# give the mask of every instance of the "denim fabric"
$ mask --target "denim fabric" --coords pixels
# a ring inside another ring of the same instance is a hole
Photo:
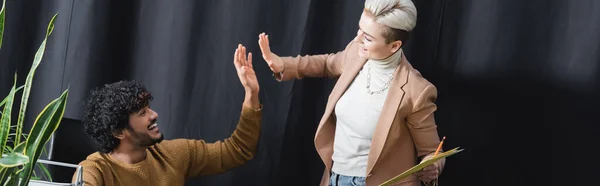
[[[365,183],[366,178],[365,177],[351,176],[340,175],[335,173],[336,172],[332,172],[329,182],[329,186],[366,186],[366,181]]]

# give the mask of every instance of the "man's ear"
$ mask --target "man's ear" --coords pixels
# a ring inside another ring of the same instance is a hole
[[[119,131],[113,131],[113,136],[118,139],[123,139],[125,138],[124,129],[123,129]]]

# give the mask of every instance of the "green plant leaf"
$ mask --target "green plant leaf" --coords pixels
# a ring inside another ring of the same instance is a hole
[[[9,97],[7,96],[8,97],[4,97],[6,98],[1,101],[3,102],[0,102],[0,108],[5,104]],[[16,89],[15,94],[24,87],[25,86],[20,86],[20,87]],[[11,125],[11,129],[12,128],[16,127],[16,125]],[[0,112],[0,116],[2,113],[3,112]]]
[[[52,177],[49,171],[46,167],[47,165],[41,163],[37,163],[37,165],[42,172],[42,179],[48,181],[52,182]],[[42,148],[42,152],[43,156],[48,156],[48,151],[46,147],[48,146],[44,146],[44,148]],[[35,170],[34,173],[35,175]]]
[[[2,43],[4,30],[5,17],[6,7],[6,0],[3,0],[2,7],[0,10],[0,48],[2,47]]]
[[[13,152],[13,148],[10,146],[5,146],[5,152],[7,152],[12,153]]]
[[[29,163],[29,157],[18,152],[14,152],[9,154],[7,154],[9,155],[0,159],[0,166],[2,167],[2,171],[0,173],[1,178],[0,179],[0,183],[2,183],[6,185],[15,185],[14,182],[18,177],[18,173],[22,170],[17,166],[23,165]]]
[[[2,107],[5,103],[7,100],[7,98],[4,99],[4,101],[3,99],[1,103],[0,101],[0,107]],[[24,86],[21,86],[16,89],[15,93],[22,89]]]
[[[3,102],[0,102],[0,107],[4,106],[4,105],[8,99],[9,97],[8,96],[6,97],[1,101]]]
[[[12,167],[14,168],[9,168],[7,172],[8,176],[8,181],[4,181],[3,183],[5,183],[5,186],[12,185],[10,186],[15,186],[17,185],[17,181],[19,177],[19,173],[24,169],[19,169],[16,167]]]
[[[23,165],[29,162],[29,157],[21,153],[15,152],[8,154],[8,156],[0,158],[0,166],[7,168],[14,167],[18,166]]]
[[[10,168],[0,167],[0,183],[4,184],[2,185],[7,185],[7,180],[10,174],[11,173],[7,174],[8,170],[13,168]]]
[[[24,165],[24,170],[21,176],[23,179],[20,185],[25,186],[28,184],[31,175],[34,167],[42,152],[41,148],[42,149],[50,138],[52,134],[56,131],[63,117],[66,106],[67,99],[69,90],[65,90],[60,97],[54,100],[46,106],[42,112],[38,116],[33,125],[25,144],[25,154],[30,157],[30,162]]]
[[[25,142],[22,142],[15,147],[14,148],[13,152],[16,152],[23,153],[25,149]]]
[[[16,130],[18,137],[22,132],[23,122],[26,111],[28,100],[30,93],[31,87],[35,72],[37,68],[41,62],[45,51],[46,45],[47,40],[53,29],[56,18],[58,13],[53,16],[49,24],[47,32],[45,38],[42,42],[35,55],[34,60],[25,82],[24,89],[22,96],[19,114],[18,115],[17,129]],[[16,143],[20,143],[20,138],[16,138]]]
[[[48,25],[46,36],[46,37],[50,36],[53,31],[54,27],[54,25],[56,18],[59,13],[57,12],[52,18],[49,24]]]
[[[0,119],[0,149],[4,150],[9,136],[10,131],[11,119],[12,108],[15,94],[15,90],[17,79],[17,75],[15,72],[15,77],[13,86],[9,94],[5,100],[6,100],[3,113],[4,113]]]
[[[41,170],[43,174],[43,179],[44,177],[46,181],[50,181],[51,182],[53,181],[51,175],[49,171],[44,164],[37,164],[40,169]]]
[[[10,168],[0,167],[2,169],[0,173],[0,183],[5,183],[5,185],[15,185],[14,183],[14,179],[12,179],[8,182],[7,183],[9,177],[16,178],[17,176],[23,169],[19,167],[12,167]],[[13,153],[23,153],[25,145],[25,142],[21,142],[21,143],[14,147]]]

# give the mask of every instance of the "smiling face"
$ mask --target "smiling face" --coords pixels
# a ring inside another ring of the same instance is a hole
[[[359,23],[359,29],[357,33],[357,41],[360,45],[358,53],[360,57],[371,59],[375,59],[379,60],[384,59],[390,56],[400,49],[403,43],[399,40],[387,42],[383,34],[389,30],[388,27],[375,21],[374,16],[367,12],[363,10]]]
[[[143,148],[151,146],[162,141],[163,139],[163,135],[160,131],[157,123],[158,115],[155,111],[151,109],[148,106],[143,108],[137,112],[131,113],[129,119],[129,127],[123,129],[122,134],[124,134],[117,137],[121,139],[121,143],[129,143],[133,146]]]

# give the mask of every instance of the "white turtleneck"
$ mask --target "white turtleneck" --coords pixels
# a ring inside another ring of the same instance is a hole
[[[380,92],[375,92],[383,89],[385,84],[389,82],[401,60],[402,54],[402,50],[400,50],[388,58],[381,60],[368,60],[350,85],[347,90],[338,101],[335,107],[335,112],[337,120],[334,143],[333,164],[332,171],[338,174],[349,176],[366,176],[367,163],[372,137],[388,92],[389,86]],[[368,75],[370,72],[370,87],[367,88]],[[369,89],[375,93],[369,93]]]

